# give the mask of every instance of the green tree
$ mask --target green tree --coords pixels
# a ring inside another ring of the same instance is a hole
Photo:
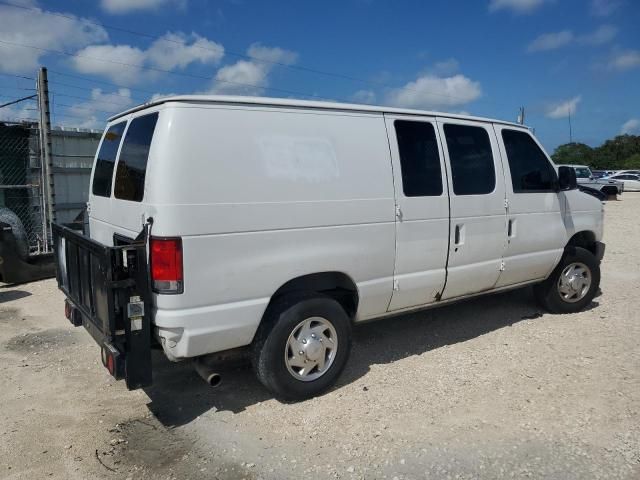
[[[621,165],[621,169],[630,170],[640,170],[640,153],[637,153],[633,155],[624,160],[624,161]]]
[[[595,160],[599,167],[611,169],[621,169],[627,163],[628,159],[636,154],[640,154],[640,136],[628,135],[620,135],[612,139],[605,141],[603,145],[595,149]]]
[[[585,144],[575,142],[561,145],[556,148],[552,156],[553,159],[556,164],[582,164],[587,165],[595,169],[606,169],[610,170],[627,169],[635,169],[640,168],[640,136],[630,135],[629,134],[616,136],[615,138],[607,140],[600,146],[593,148]]]
[[[557,147],[552,156],[553,159],[556,164],[579,164],[592,166],[594,150],[588,145],[581,143],[572,142]]]

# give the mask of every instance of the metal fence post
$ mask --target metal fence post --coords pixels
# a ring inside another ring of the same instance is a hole
[[[45,216],[43,223],[45,225],[46,233],[44,239],[46,252],[49,248],[50,228],[49,224],[56,221],[55,208],[55,187],[54,182],[52,153],[50,113],[47,71],[46,67],[40,67],[38,75],[38,82],[37,86],[38,94],[39,111],[40,115],[39,120],[40,127],[42,180],[46,202],[46,209],[43,213]]]

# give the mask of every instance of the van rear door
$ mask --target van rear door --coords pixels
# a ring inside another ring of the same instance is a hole
[[[145,185],[148,160],[150,156],[154,132],[160,112],[148,112],[144,111],[131,118],[116,121],[108,127],[101,143],[94,167],[90,200],[90,233],[92,238],[106,245],[113,245],[113,234],[134,238],[140,230],[147,215],[145,203]]]

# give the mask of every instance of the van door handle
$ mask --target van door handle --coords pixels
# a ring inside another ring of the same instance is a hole
[[[513,219],[509,219],[508,224],[508,237],[510,238],[514,238],[516,234],[515,227],[515,220]]]
[[[463,234],[464,228],[463,230],[463,225],[457,225],[455,226],[454,237],[454,244],[455,246],[459,246],[463,244],[464,242]]]

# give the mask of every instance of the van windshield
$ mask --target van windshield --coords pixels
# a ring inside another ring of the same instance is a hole
[[[150,146],[158,116],[158,112],[134,118],[131,122],[127,131],[120,154],[117,167],[114,191],[115,198],[139,202],[143,199],[145,177]]]

